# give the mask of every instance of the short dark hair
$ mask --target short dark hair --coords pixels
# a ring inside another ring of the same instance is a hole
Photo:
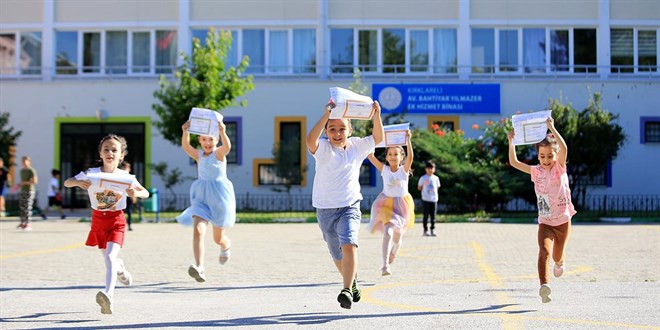
[[[52,169],[51,174],[52,176],[59,175],[61,173],[60,170],[56,169]]]
[[[425,168],[434,168],[436,166],[434,162],[432,161],[426,161],[425,166]]]

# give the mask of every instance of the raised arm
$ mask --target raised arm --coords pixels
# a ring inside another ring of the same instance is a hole
[[[197,150],[191,146],[190,141],[190,135],[188,131],[188,130],[190,126],[190,121],[186,121],[182,126],[182,132],[181,145],[186,154],[190,157],[197,161],[198,153],[197,155]]]
[[[324,114],[319,120],[312,128],[307,135],[306,140],[306,144],[309,151],[313,154],[318,150],[319,144],[319,139],[328,120],[330,115],[331,110],[335,107],[335,103],[331,101],[325,106]]]
[[[377,168],[379,172],[383,172],[382,171],[384,164],[377,159],[374,154],[375,153],[370,153],[367,158],[368,158],[371,163]]]
[[[411,134],[410,130],[408,130],[406,134],[408,154],[406,160],[404,164],[404,169],[408,175],[409,173],[410,175],[412,166],[414,154],[413,152],[413,148],[411,140],[412,135]]]
[[[556,129],[554,125],[554,119],[551,117],[549,117],[546,122],[549,129],[554,135],[559,147],[558,160],[559,164],[565,167],[567,159],[567,146],[565,141]]]
[[[377,145],[384,140],[384,131],[381,116],[381,108],[378,102],[374,101],[372,108],[374,112],[373,119],[372,117],[373,123],[373,129],[372,133],[374,140],[375,145]]]
[[[226,127],[224,123],[222,122],[218,123],[219,127],[219,131],[220,137],[222,144],[216,151],[215,153],[218,160],[224,161],[225,157],[231,150],[231,142],[226,132]]]
[[[508,133],[509,150],[508,155],[509,153],[509,163],[515,168],[525,173],[530,174],[531,174],[531,167],[527,164],[520,162],[517,158],[516,152],[515,151],[515,147],[513,143],[514,134],[515,134],[513,130]]]

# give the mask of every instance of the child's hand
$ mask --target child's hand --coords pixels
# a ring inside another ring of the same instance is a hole
[[[376,115],[380,115],[381,109],[380,105],[379,105],[378,101],[374,101],[374,103],[372,105],[372,110],[375,116]]]
[[[327,112],[331,112],[332,109],[336,107],[336,105],[332,99],[331,98],[327,104],[326,103],[325,110]]]
[[[410,141],[412,134],[410,130],[408,129],[406,132],[407,141]]]
[[[127,195],[132,198],[136,197],[135,196],[136,190],[132,188],[127,188],[126,191]]]
[[[512,130],[508,132],[507,135],[509,143],[511,143],[515,135],[515,134],[514,130]]]
[[[185,122],[182,126],[182,128],[183,132],[187,132],[190,126],[190,122],[189,120]]]
[[[77,185],[79,187],[82,189],[87,190],[91,185],[91,181],[87,180],[78,180]]]
[[[546,121],[547,127],[550,129],[554,128],[554,120],[550,115]]]
[[[219,131],[222,132],[226,129],[226,125],[221,121],[219,121],[218,124]]]

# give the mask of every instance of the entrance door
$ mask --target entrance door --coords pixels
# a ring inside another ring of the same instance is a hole
[[[95,165],[100,158],[98,150],[100,140],[110,133],[122,136],[127,140],[128,152],[124,160],[131,163],[131,174],[136,175],[138,181],[144,183],[146,166],[145,165],[145,123],[116,123],[62,123],[60,129],[60,160],[61,178],[65,180]],[[89,200],[87,192],[81,189],[63,189],[63,207],[70,208],[88,208]]]

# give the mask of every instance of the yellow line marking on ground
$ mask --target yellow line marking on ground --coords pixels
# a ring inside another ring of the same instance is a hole
[[[483,248],[477,241],[473,241],[470,243],[473,250],[474,256],[474,260],[479,268],[486,277],[487,282],[493,289],[504,289],[506,288],[502,280],[490,265],[484,261],[485,253]],[[521,320],[517,315],[508,314],[499,314],[503,322],[502,327],[505,329],[524,329],[524,325]],[[498,304],[505,306],[502,311],[506,312],[515,310],[513,300],[511,299],[506,291],[496,291],[495,294]]]
[[[78,248],[85,246],[85,244],[81,242],[82,243],[77,243],[64,246],[56,248],[44,250],[38,250],[22,252],[13,254],[5,255],[0,255],[0,260],[2,260],[20,257],[35,255],[41,254],[45,254],[61,252]]]

